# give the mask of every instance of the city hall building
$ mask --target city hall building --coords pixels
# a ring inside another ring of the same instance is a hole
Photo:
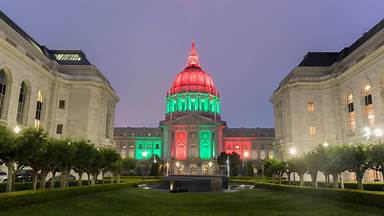
[[[275,119],[275,126],[276,148],[279,157],[285,159],[290,157],[292,153],[302,154],[311,150],[322,144],[326,145],[356,143],[379,142],[383,139],[384,121],[384,19],[378,23],[350,46],[345,48],[338,52],[310,52],[306,54],[300,64],[291,71],[281,82],[279,86],[274,92],[270,100],[274,107]],[[378,176],[372,178],[379,179]]]
[[[211,76],[202,69],[194,44],[193,44],[184,70],[177,74],[176,78],[166,95],[165,119],[161,121],[158,128],[144,128],[122,127],[115,128],[115,139],[116,147],[123,157],[129,157],[139,160],[148,159],[157,154],[169,167],[169,174],[182,175],[212,175],[217,173],[217,156],[222,152],[230,153],[235,152],[244,160],[262,160],[273,157],[272,145],[274,141],[274,128],[228,128],[226,122],[221,119],[220,111],[221,111],[220,95],[213,83]]]
[[[38,43],[0,10],[0,124],[5,125],[17,133],[27,127],[39,127],[45,129],[51,137],[64,138],[84,139],[99,146],[105,146],[114,147],[113,143],[114,111],[119,98],[108,81],[98,69],[88,61],[84,53],[80,50],[52,50]]]

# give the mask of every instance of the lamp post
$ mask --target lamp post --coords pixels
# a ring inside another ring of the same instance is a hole
[[[169,163],[167,161],[166,166],[166,176],[170,175],[169,174]]]
[[[247,160],[249,156],[249,153],[248,152],[244,152],[243,155],[245,159],[245,175],[246,177],[248,173],[247,166]]]
[[[227,177],[230,177],[230,167],[229,154],[227,154],[227,158],[226,162],[227,166]]]

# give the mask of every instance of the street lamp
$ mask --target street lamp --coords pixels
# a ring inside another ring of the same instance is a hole
[[[249,153],[248,152],[244,152],[243,155],[245,159],[245,173],[246,177],[248,173],[247,166],[247,160],[249,156]]]
[[[13,130],[15,132],[13,133],[19,134],[21,130],[22,129],[18,126],[15,126]]]

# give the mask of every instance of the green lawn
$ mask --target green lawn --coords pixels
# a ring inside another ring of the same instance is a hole
[[[120,215],[127,215],[131,216],[138,215],[143,216],[152,215],[156,216],[167,215],[173,215],[177,216],[186,215],[194,215],[198,216],[213,215],[239,215],[243,216],[250,215],[254,216],[293,215],[297,215],[301,216],[308,215],[335,215],[339,216],[346,215],[350,216],[355,215],[383,215],[384,209],[362,206],[312,197],[269,190],[259,189],[248,191],[229,193],[191,193],[173,194],[166,192],[152,191],[148,191],[130,188],[89,195],[85,195],[73,198],[33,205],[18,209],[12,209],[4,212],[0,212],[0,215],[17,215],[40,216],[47,215],[52,216],[67,215],[71,216],[76,215],[86,216],[111,215],[115,216]]]

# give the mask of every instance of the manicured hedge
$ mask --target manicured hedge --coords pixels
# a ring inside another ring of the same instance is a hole
[[[283,191],[300,194],[319,197],[346,202],[358,204],[362,205],[366,205],[380,207],[384,208],[384,193],[382,192],[365,191],[361,191],[349,189],[342,189],[320,188],[316,189],[311,187],[301,186],[286,185],[282,185],[271,183],[262,182],[253,180],[233,180],[232,182],[244,184],[252,184],[256,186],[254,187],[260,188],[271,189],[281,191]]]
[[[25,206],[31,204],[44,202],[62,199],[68,198],[80,195],[96,193],[125,188],[130,187],[134,187],[143,182],[148,183],[154,183],[159,181],[157,180],[148,180],[144,181],[131,181],[130,183],[120,184],[110,184],[89,186],[73,187],[62,189],[55,189],[35,190],[37,191],[29,190],[8,193],[4,193],[0,194],[0,210]]]

